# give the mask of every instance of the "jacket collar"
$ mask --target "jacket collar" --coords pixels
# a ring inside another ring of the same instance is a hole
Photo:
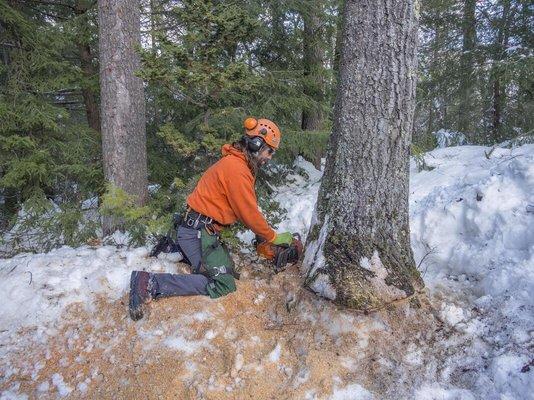
[[[221,147],[222,156],[224,157],[230,155],[236,156],[246,162],[247,162],[247,160],[245,154],[239,150],[235,148],[230,144],[226,144]]]

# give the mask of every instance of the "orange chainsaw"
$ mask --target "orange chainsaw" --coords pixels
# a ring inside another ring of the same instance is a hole
[[[263,238],[256,235],[256,236],[252,243],[256,248],[258,254],[263,257],[273,262],[274,266],[274,272],[277,273],[282,271],[286,268],[287,264],[295,264],[301,257],[303,253],[303,246],[300,234],[294,232],[292,244],[288,245],[276,245],[267,241]]]

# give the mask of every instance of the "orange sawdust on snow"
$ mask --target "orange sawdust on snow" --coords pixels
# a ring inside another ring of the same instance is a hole
[[[52,383],[51,376],[59,373],[70,391],[65,398],[122,399],[300,399],[309,394],[318,399],[328,398],[335,388],[356,382],[370,390],[386,395],[397,379],[390,364],[401,366],[408,344],[430,339],[419,335],[439,336],[441,328],[430,312],[426,302],[417,310],[406,303],[368,316],[338,309],[334,304],[321,299],[301,288],[301,279],[295,266],[275,276],[245,271],[236,293],[215,301],[204,297],[170,298],[150,303],[145,318],[138,322],[131,321],[127,314],[127,295],[115,303],[99,297],[92,313],[80,304],[70,307],[64,315],[66,322],[46,343],[38,344],[13,357],[11,362],[19,371],[1,380],[0,390],[8,388],[15,382],[20,383],[19,391],[37,399],[57,398],[58,390]],[[40,385],[45,381],[50,383],[47,391]],[[41,369],[27,368],[41,362]],[[390,365],[384,366],[385,357]]]

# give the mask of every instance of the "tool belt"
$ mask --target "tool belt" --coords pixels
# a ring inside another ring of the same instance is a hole
[[[199,213],[195,211],[190,208],[188,208],[183,218],[182,222],[182,226],[191,229],[195,229],[199,230],[203,228],[209,227],[211,228],[213,224],[217,224],[212,218]]]

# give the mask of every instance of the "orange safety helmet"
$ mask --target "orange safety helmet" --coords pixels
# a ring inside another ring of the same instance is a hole
[[[251,137],[260,137],[272,148],[276,150],[278,149],[281,139],[281,133],[279,129],[275,123],[267,119],[262,118],[257,120],[255,118],[249,117],[244,122],[245,132],[247,136]]]

